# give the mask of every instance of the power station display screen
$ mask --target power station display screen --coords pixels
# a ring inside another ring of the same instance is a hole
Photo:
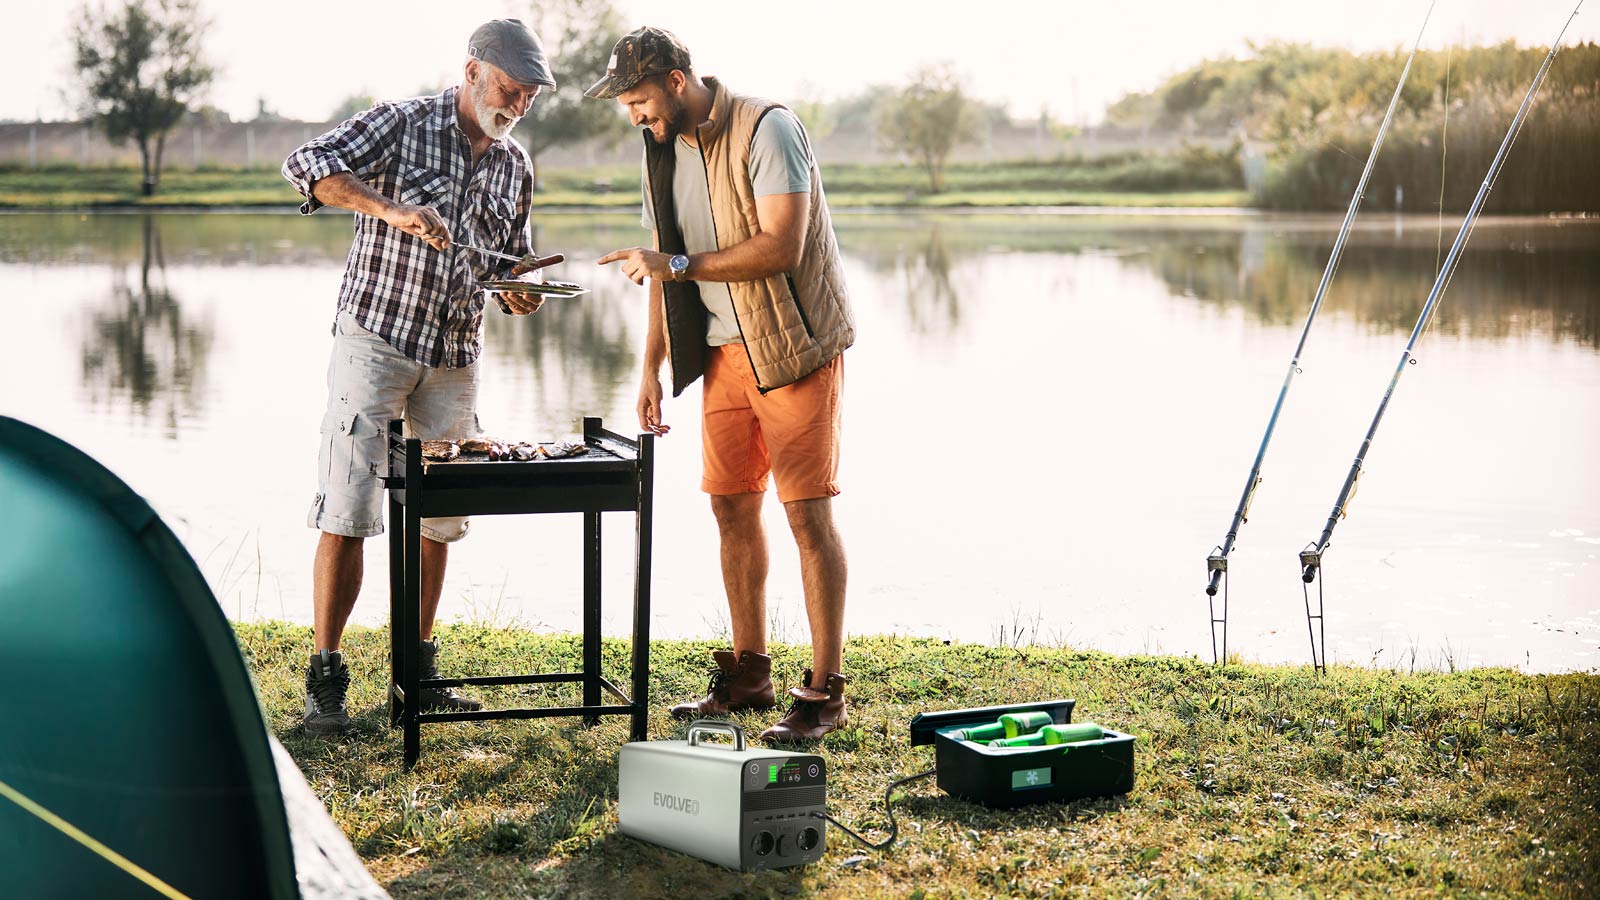
[[[743,770],[744,791],[762,791],[825,784],[825,769],[821,759],[817,757],[789,757],[776,759],[756,760],[746,763]]]
[[[1052,769],[1048,767],[1012,771],[1012,790],[1023,790],[1050,786],[1051,782]]]

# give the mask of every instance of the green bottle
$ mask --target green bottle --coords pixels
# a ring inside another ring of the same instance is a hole
[[[1000,739],[989,741],[988,746],[997,748],[1045,746],[1046,742],[1045,734],[1041,731],[1006,739]]]
[[[1082,723],[1065,725],[1048,725],[1033,733],[1007,739],[991,740],[988,745],[992,747],[1026,747],[1067,744],[1100,739],[1105,736],[1103,729],[1095,723]]]
[[[1049,712],[1038,711],[1016,714],[1008,714],[1000,716],[1000,723],[1004,726],[1006,738],[1010,739],[1035,733],[1044,728],[1053,724],[1053,719]]]
[[[996,722],[954,730],[948,733],[953,738],[958,740],[983,742],[1005,738],[1005,728],[1001,722]]]
[[[1041,711],[1013,714],[1003,714],[997,722],[951,731],[950,736],[956,739],[980,742],[1014,738],[1032,733],[1052,724],[1053,720],[1048,712]]]
[[[1047,745],[1065,744],[1102,739],[1105,731],[1096,723],[1089,722],[1080,724],[1052,725],[1042,730]]]

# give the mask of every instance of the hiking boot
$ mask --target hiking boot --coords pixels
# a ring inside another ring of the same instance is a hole
[[[674,718],[689,719],[727,715],[744,710],[766,710],[775,707],[774,689],[770,678],[772,657],[745,650],[739,654],[726,650],[715,650],[712,654],[718,668],[711,674],[707,696],[700,700],[680,704],[671,708],[670,713]]]
[[[342,735],[350,730],[350,721],[346,707],[346,697],[351,677],[339,651],[332,651],[325,659],[320,652],[311,654],[305,680],[305,710],[303,728],[306,734],[323,737]]]
[[[790,709],[783,719],[760,735],[760,740],[768,744],[789,743],[810,743],[818,741],[826,734],[849,725],[843,691],[848,679],[837,673],[828,673],[823,689],[811,688],[812,670],[805,669],[802,686],[789,689],[789,693],[793,700]]]
[[[424,687],[420,689],[421,699],[420,710],[432,712],[454,712],[477,711],[482,709],[482,703],[477,699],[460,694],[452,687]],[[442,677],[439,673],[436,663],[438,648],[437,641],[421,640],[419,647],[419,680],[437,679]]]

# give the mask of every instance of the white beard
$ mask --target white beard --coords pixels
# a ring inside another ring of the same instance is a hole
[[[473,107],[479,128],[489,137],[494,140],[500,140],[509,135],[521,118],[514,115],[508,108],[490,106],[484,97],[474,89]],[[504,124],[498,124],[500,115],[505,117]]]

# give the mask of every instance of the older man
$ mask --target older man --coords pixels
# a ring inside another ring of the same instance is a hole
[[[321,531],[313,568],[315,648],[306,673],[304,729],[311,735],[336,735],[350,729],[345,699],[350,677],[340,652],[341,636],[362,584],[363,540],[382,532],[382,485],[387,421],[404,417],[409,431],[425,439],[471,436],[479,432],[475,408],[485,292],[476,285],[485,278],[521,275],[527,269],[451,245],[453,240],[522,257],[529,254],[530,161],[524,149],[508,136],[543,88],[555,86],[539,39],[518,20],[501,18],[478,27],[469,40],[462,84],[435,96],[378,104],[296,150],[283,165],[283,174],[304,196],[303,214],[328,204],[355,211],[355,237],[339,296],[319,459],[319,483],[307,524]],[[438,678],[432,628],[444,578],[448,544],[464,536],[468,524],[463,518],[423,519],[420,627],[422,679]],[[447,687],[424,690],[422,707],[472,711],[482,704]],[[541,303],[534,298],[502,293],[497,301],[509,314],[530,315]]]
[[[769,557],[760,513],[770,472],[799,551],[812,646],[812,666],[805,671],[785,717],[761,735],[769,743],[813,741],[847,724],[842,663],[847,558],[830,509],[838,484],[843,353],[854,341],[855,329],[837,246],[816,162],[799,120],[775,102],[735,94],[715,79],[695,75],[688,50],[669,32],[647,26],[618,40],[603,78],[586,92],[591,98],[616,99],[644,134],[644,223],[655,232],[655,249],[618,250],[598,262],[617,263],[636,284],[649,278],[651,307],[638,409],[641,427],[664,434],[660,364],[670,360],[675,396],[703,375],[703,481],[721,536],[721,567],[731,613],[734,648],[713,653],[716,666],[708,695],[672,709],[679,718],[770,708],[775,700],[766,645],[765,583]]]

